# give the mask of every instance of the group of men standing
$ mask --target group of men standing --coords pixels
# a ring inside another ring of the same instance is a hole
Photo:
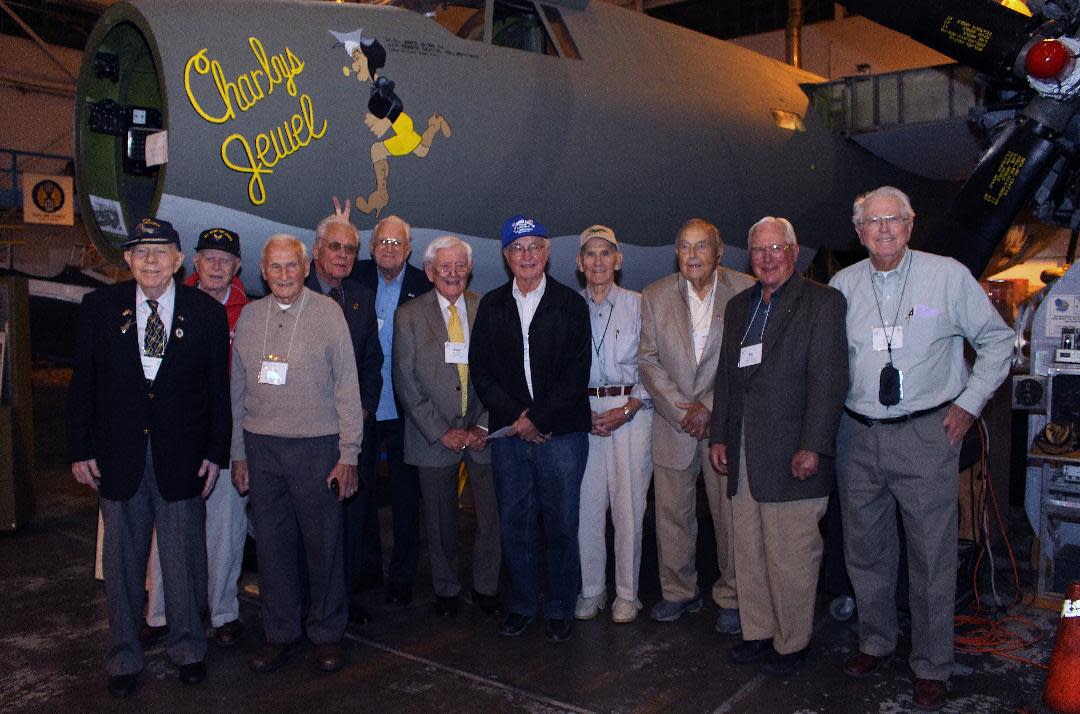
[[[138,626],[151,529],[157,526],[170,656],[187,684],[205,677],[201,605],[208,587],[206,557],[217,519],[204,506],[220,470],[229,467],[237,498],[248,491],[259,563],[265,643],[250,662],[257,672],[279,668],[306,631],[323,671],[342,667],[345,624],[368,618],[348,597],[373,573],[382,574],[375,514],[373,458],[386,451],[395,545],[387,573],[387,602],[409,604],[417,568],[420,501],[425,519],[438,615],[455,616],[462,592],[456,547],[460,471],[466,471],[478,518],[469,599],[490,614],[499,611],[500,565],[511,583],[501,635],[518,636],[542,615],[547,639],[560,643],[607,605],[606,517],[612,514],[615,562],[612,621],[625,624],[637,618],[643,516],[649,484],[653,480],[661,597],[648,615],[666,623],[703,607],[696,566],[698,477],[703,480],[715,534],[719,579],[711,586],[719,633],[742,636],[728,658],[780,677],[799,669],[809,652],[823,539],[817,526],[837,485],[845,527],[845,554],[859,612],[859,653],[843,665],[853,678],[875,672],[896,648],[897,509],[902,513],[911,579],[913,702],[926,709],[940,708],[951,669],[959,442],[1007,372],[1011,335],[972,276],[955,261],[908,249],[915,214],[902,191],[885,186],[856,199],[852,221],[870,257],[834,275],[829,288],[799,275],[796,230],[786,218],[764,217],[748,231],[752,277],[719,266],[724,244],[715,225],[692,218],[676,234],[677,272],[636,293],[614,284],[624,258],[613,230],[597,224],[581,233],[577,265],[586,282],[580,294],[546,275],[550,242],[544,225],[522,214],[505,221],[500,239],[511,280],[481,298],[468,290],[473,248],[451,235],[428,244],[421,271],[409,265],[410,227],[398,217],[383,218],[371,233],[372,260],[356,263],[360,233],[340,212],[319,223],[310,266],[305,245],[291,235],[270,236],[259,264],[270,293],[225,320],[230,297],[196,258],[198,291],[172,280],[182,261],[178,235],[167,222],[147,219],[137,225],[124,252],[136,281],[98,290],[85,301],[71,394],[73,474],[101,492],[110,634],[107,670],[113,695],[130,695],[142,665]],[[239,635],[234,611],[219,616],[215,605],[210,622],[228,640]],[[973,370],[963,360],[965,341],[977,352]]]

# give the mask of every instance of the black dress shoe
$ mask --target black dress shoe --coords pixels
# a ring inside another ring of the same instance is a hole
[[[534,620],[535,616],[527,616],[515,613],[510,613],[502,624],[499,629],[499,634],[506,637],[515,637],[521,635]]]
[[[434,608],[436,614],[441,617],[453,617],[457,615],[458,611],[458,598],[455,596],[446,597],[442,596],[436,596]]]
[[[495,615],[502,613],[502,602],[497,595],[484,595],[473,588],[472,595],[472,601],[482,612],[488,615]]]
[[[254,672],[266,673],[274,671],[285,665],[293,645],[285,643],[276,643],[266,642],[255,654],[250,661],[250,667]]]
[[[140,630],[140,641],[144,647],[151,645],[163,636],[168,630],[168,625],[158,626],[154,626],[144,623]]]
[[[206,674],[206,667],[204,661],[199,661],[179,666],[179,678],[182,683],[186,685],[194,685],[204,681]]]
[[[372,619],[368,611],[363,607],[359,605],[350,605],[348,615],[350,624],[364,625],[370,623]]]
[[[412,586],[392,583],[388,585],[386,595],[386,602],[393,605],[406,606],[410,605],[412,601]]]
[[[772,647],[772,639],[750,640],[746,640],[737,645],[728,652],[728,658],[731,663],[735,665],[741,665],[751,663],[759,660],[774,651]]]
[[[767,655],[759,667],[759,671],[767,675],[775,677],[784,677],[794,674],[805,662],[809,653],[809,645],[798,651],[786,654],[780,654],[774,651]]]
[[[107,690],[115,699],[123,699],[128,697],[135,691],[137,682],[137,674],[109,675],[107,682]]]
[[[215,628],[215,640],[219,645],[227,647],[235,645],[241,636],[244,630],[244,625],[240,620],[236,619]]]
[[[545,636],[548,641],[554,643],[560,643],[571,639],[573,619],[568,618],[564,619],[560,618],[553,618],[545,620]]]

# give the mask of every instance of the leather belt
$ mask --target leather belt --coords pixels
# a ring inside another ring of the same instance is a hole
[[[913,412],[909,414],[895,417],[875,419],[865,416],[854,411],[845,406],[844,411],[853,419],[867,427],[872,427],[876,424],[891,425],[909,422],[936,412],[949,405],[953,401],[951,400],[934,407]]]
[[[608,397],[627,396],[631,394],[634,385],[627,385],[625,386],[617,386],[594,388],[588,388],[587,391],[588,396],[595,397]]]

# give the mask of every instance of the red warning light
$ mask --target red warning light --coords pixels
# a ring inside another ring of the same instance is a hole
[[[1061,77],[1071,65],[1073,59],[1071,50],[1063,43],[1055,39],[1046,39],[1040,41],[1031,47],[1027,53],[1025,60],[1025,71],[1033,78],[1046,81]]]

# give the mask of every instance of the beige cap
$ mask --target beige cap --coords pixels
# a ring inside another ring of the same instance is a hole
[[[611,228],[597,224],[586,229],[581,234],[579,247],[584,247],[587,242],[594,238],[600,238],[608,242],[617,247],[618,243],[614,232]]]

